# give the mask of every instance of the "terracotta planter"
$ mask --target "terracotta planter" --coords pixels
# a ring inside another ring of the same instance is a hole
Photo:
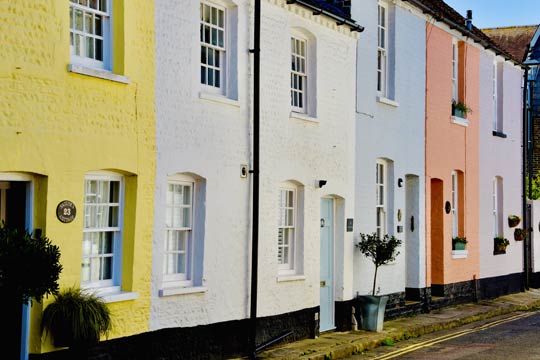
[[[515,227],[520,224],[521,219],[519,218],[514,218],[508,217],[508,224],[510,228]]]
[[[514,238],[516,241],[520,241],[524,240],[527,236],[527,231],[523,229],[517,228],[516,228],[514,232]]]

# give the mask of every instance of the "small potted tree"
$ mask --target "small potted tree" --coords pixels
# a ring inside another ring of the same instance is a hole
[[[401,240],[386,234],[382,238],[376,233],[367,234],[361,233],[359,242],[356,246],[362,254],[371,260],[375,267],[372,290],[371,295],[358,296],[358,300],[360,304],[361,312],[361,326],[364,330],[381,332],[383,328],[384,316],[388,296],[380,296],[376,295],[376,289],[377,275],[379,267],[394,261],[399,253],[397,249],[401,244]]]
[[[100,297],[94,294],[86,292],[78,287],[66,288],[58,294],[54,296],[54,301],[47,306],[43,313],[41,321],[41,332],[52,337],[53,344],[57,347],[69,347],[75,354],[83,355],[86,350],[100,341],[101,335],[107,335],[111,328],[111,323],[110,310]]]
[[[465,237],[461,237],[457,236],[457,237],[452,238],[452,250],[464,250],[466,249],[466,245],[468,242]]]

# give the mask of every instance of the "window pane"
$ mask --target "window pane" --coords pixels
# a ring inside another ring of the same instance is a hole
[[[81,31],[83,31],[83,12],[79,9],[75,9],[75,29]]]
[[[191,209],[189,208],[183,208],[182,211],[182,217],[183,221],[182,223],[182,227],[189,228],[191,223]]]
[[[87,37],[86,40],[86,56],[90,58],[94,58],[94,39],[91,37]]]
[[[181,227],[182,225],[182,209],[178,207],[174,207],[173,210],[173,219],[172,226],[175,227]]]
[[[211,43],[213,45],[217,45],[217,29],[213,28],[212,27]]]
[[[211,23],[215,25],[217,25],[217,9],[214,7],[212,7],[211,14]]]
[[[212,69],[208,69],[208,85],[209,85],[213,86],[214,84],[214,73]]]
[[[101,61],[103,61],[103,52],[102,45],[103,41],[100,39],[96,39],[95,42],[95,55],[96,53],[95,59]]]
[[[83,42],[82,40],[82,36],[78,34],[75,34],[75,54],[79,56],[82,55],[81,46]]]
[[[206,84],[207,83],[206,80],[206,68],[203,66],[201,66],[201,82],[202,84]]]
[[[221,86],[220,83],[220,71],[216,70],[215,73],[215,87],[219,87],[218,88]]]
[[[89,7],[94,9],[99,10],[98,3],[98,1],[96,0],[89,0]]]
[[[95,25],[94,30],[95,28],[95,34],[99,36],[101,36],[103,35],[102,30],[102,16],[100,15],[95,15]]]
[[[85,32],[89,34],[93,34],[94,33],[93,28],[93,21],[92,14],[90,13],[85,13],[84,16],[84,24]]]
[[[120,200],[120,183],[117,181],[112,181],[110,184],[110,202],[114,203],[118,203]]]
[[[208,49],[208,64],[209,66],[213,66],[214,64],[214,60],[213,62],[214,56],[214,50],[212,49]]]
[[[206,47],[202,46],[201,47],[201,62],[202,64],[206,64],[207,62],[207,52]]]
[[[89,282],[90,280],[90,259],[86,258],[84,258],[82,259],[81,270],[81,281],[84,282]]]
[[[218,45],[219,47],[223,47],[224,45],[224,32],[220,30],[219,32],[218,30]]]
[[[222,28],[224,27],[224,12],[223,10],[219,10],[218,15],[218,26]]]
[[[112,254],[113,252],[113,232],[108,231],[110,232],[107,232],[101,233],[101,254]]]
[[[112,279],[112,257],[104,257],[106,258],[101,258],[103,259],[102,262],[103,269],[102,270],[103,273],[101,281],[102,280]]]
[[[109,213],[109,222],[108,226],[111,227],[118,227],[119,225],[119,207],[117,206],[113,206],[115,207],[111,207]]]
[[[210,7],[207,5],[205,5],[204,14],[204,21],[210,23]]]

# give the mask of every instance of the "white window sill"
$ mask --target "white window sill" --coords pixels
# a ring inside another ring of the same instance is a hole
[[[377,96],[377,101],[380,103],[388,105],[394,107],[399,107],[399,103],[395,101],[382,96]]]
[[[140,295],[136,292],[120,292],[120,293],[104,295],[101,295],[101,297],[105,303],[109,303],[125,301],[134,300],[138,298],[139,296]]]
[[[285,282],[298,281],[302,281],[306,280],[306,276],[304,275],[278,275],[277,280],[277,282]]]
[[[290,119],[299,120],[318,124],[320,122],[316,117],[312,117],[306,114],[305,114],[292,111],[290,113]]]
[[[222,95],[217,94],[213,94],[201,91],[200,93],[199,91],[199,99],[210,101],[227,105],[235,107],[240,107],[240,104],[238,100],[234,100]]]
[[[469,123],[470,122],[466,119],[460,117],[454,116],[452,116],[451,119],[451,121],[455,124],[466,127],[468,127]]]
[[[208,291],[207,287],[200,286],[196,286],[194,287],[173,287],[160,289],[158,295],[159,297],[163,297],[177,295],[204,293]]]
[[[105,70],[92,68],[79,65],[75,64],[68,64],[68,71],[71,72],[88,76],[95,77],[112,81],[127,84],[131,83],[129,77],[123,76],[124,75],[115,74],[109,71]]]
[[[468,254],[468,250],[454,250],[453,249],[452,254],[453,259],[463,259],[467,258]]]

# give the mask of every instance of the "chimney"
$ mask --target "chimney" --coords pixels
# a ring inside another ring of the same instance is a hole
[[[472,31],[472,10],[467,10],[466,26],[469,31]]]

